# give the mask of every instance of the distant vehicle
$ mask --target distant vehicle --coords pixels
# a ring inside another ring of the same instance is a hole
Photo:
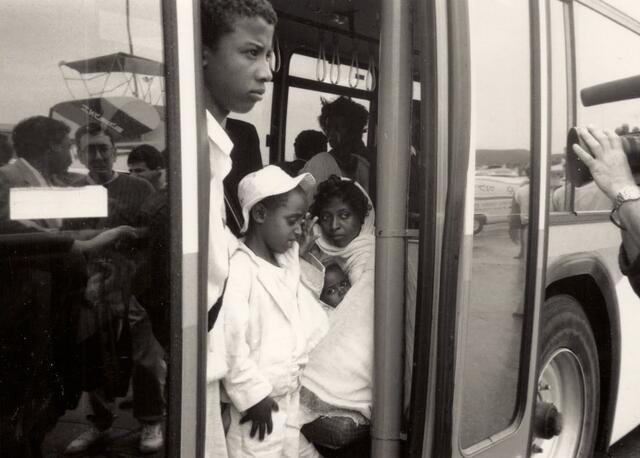
[[[514,193],[520,186],[528,181],[527,177],[516,175],[510,169],[489,169],[476,172],[475,188],[474,221],[474,234],[480,233],[486,224],[493,224],[507,221],[511,210],[511,205]],[[506,175],[507,171],[511,172],[514,174]],[[498,173],[495,176],[493,170],[494,170]]]

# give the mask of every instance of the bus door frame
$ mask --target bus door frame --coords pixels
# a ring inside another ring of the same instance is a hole
[[[449,109],[448,142],[449,177],[444,224],[444,232],[436,323],[437,332],[436,341],[435,401],[427,404],[433,423],[432,436],[425,435],[425,446],[421,456],[478,457],[510,456],[517,457],[529,456],[532,438],[532,429],[537,379],[538,338],[541,305],[544,300],[544,291],[547,239],[547,156],[542,154],[548,132],[547,111],[543,109],[547,103],[547,62],[540,50],[546,50],[546,19],[543,0],[530,0],[531,98],[531,164],[530,223],[523,328],[516,413],[509,427],[464,450],[460,443],[459,433],[462,416],[463,364],[467,308],[464,279],[469,276],[471,250],[468,238],[473,237],[471,228],[465,231],[465,207],[468,167],[471,150],[472,114],[470,29],[468,1],[436,3],[446,16],[448,42]],[[473,208],[474,202],[466,202]]]

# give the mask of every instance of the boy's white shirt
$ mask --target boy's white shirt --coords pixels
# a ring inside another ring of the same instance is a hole
[[[209,221],[207,303],[209,308],[216,302],[222,293],[229,270],[229,261],[233,253],[238,248],[238,241],[225,224],[226,214],[225,209],[223,180],[231,170],[232,164],[230,155],[233,148],[233,143],[226,132],[209,111],[206,112],[210,160],[210,196]],[[223,328],[225,308],[221,307],[215,327],[208,334],[207,381],[219,380],[224,376],[228,369],[226,362],[226,347]]]
[[[229,260],[239,242],[226,226],[225,221],[224,193],[223,180],[231,169],[232,165],[230,154],[233,147],[233,143],[226,132],[208,110],[206,114],[210,161],[210,193],[209,216],[208,269],[207,289],[208,307],[212,306],[222,293],[229,269]],[[205,456],[209,458],[227,458],[228,455],[220,410],[220,393],[219,380],[224,376],[228,369],[226,362],[226,348],[224,336],[224,307],[221,307],[215,327],[208,334],[206,407],[207,415],[206,425]]]

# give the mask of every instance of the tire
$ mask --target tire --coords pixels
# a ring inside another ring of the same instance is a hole
[[[534,437],[532,457],[544,457],[565,458],[569,457],[588,458],[592,457],[595,446],[600,399],[600,380],[597,347],[589,321],[577,300],[570,295],[557,295],[546,300],[542,308],[540,355],[538,367],[538,378],[537,397],[538,401],[553,403],[562,415],[563,425],[561,434],[548,440]]]

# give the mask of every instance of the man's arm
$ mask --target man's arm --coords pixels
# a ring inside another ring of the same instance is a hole
[[[596,184],[613,203],[620,191],[627,186],[637,186],[634,179],[625,154],[622,147],[622,143],[619,136],[612,131],[591,127],[577,129],[579,136],[589,149],[590,153],[577,144],[573,145],[574,151],[590,170]],[[620,224],[624,229],[622,233],[623,244],[629,258],[632,262],[640,252],[640,201],[625,201],[617,211]]]

